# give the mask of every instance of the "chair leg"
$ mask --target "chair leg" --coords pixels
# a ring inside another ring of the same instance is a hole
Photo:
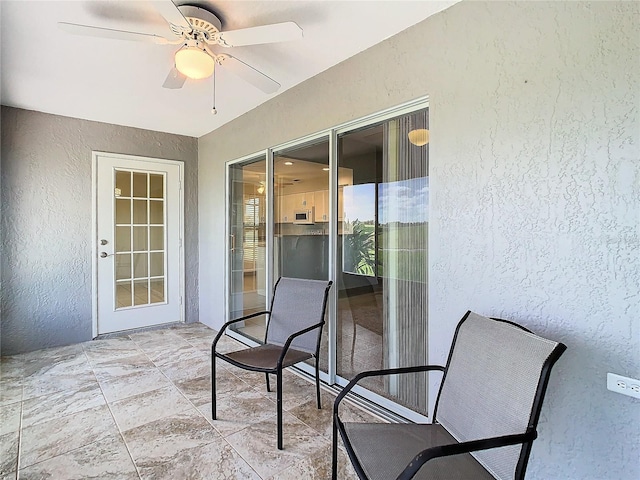
[[[212,394],[212,419],[215,420],[216,418],[216,370],[215,365],[216,361],[216,357],[212,346],[211,372]]]
[[[332,477],[331,475],[332,480],[337,480],[337,464],[338,460],[337,456],[338,452],[337,428],[335,418],[333,420],[333,430],[332,453]]]
[[[282,403],[282,370],[278,370],[277,373],[277,447],[279,450],[283,450],[282,413],[283,408]]]
[[[266,384],[267,392],[271,392],[270,385],[269,373],[265,373],[266,380]]]
[[[354,319],[352,315],[352,328],[353,326],[352,337],[351,353],[350,357],[351,365],[353,368],[354,359],[355,347],[357,331],[355,319]]]
[[[318,357],[316,354],[315,361],[315,376],[316,388],[317,404],[317,408],[320,409],[322,408],[321,405],[320,387],[319,378],[319,372]]]

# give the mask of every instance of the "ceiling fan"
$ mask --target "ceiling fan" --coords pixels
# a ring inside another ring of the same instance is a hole
[[[171,30],[175,37],[170,39],[157,35],[62,22],[58,23],[59,28],[69,33],[105,38],[149,42],[164,45],[180,45],[174,56],[175,63],[163,84],[163,88],[178,89],[182,87],[186,79],[202,79],[213,75],[216,64],[228,70],[267,94],[274,93],[280,88],[280,84],[263,73],[238,59],[226,53],[215,54],[209,47],[215,45],[227,48],[231,47],[280,42],[300,39],[303,34],[302,30],[295,22],[287,22],[241,29],[222,32],[221,20],[211,12],[198,6],[186,5],[177,6],[170,0],[153,0],[152,3],[169,24]]]

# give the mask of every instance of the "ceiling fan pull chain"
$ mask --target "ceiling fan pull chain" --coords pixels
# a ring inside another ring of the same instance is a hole
[[[216,72],[217,68],[218,67],[214,68],[213,77],[213,106],[211,112],[212,115],[216,115],[217,113],[216,107],[215,104],[216,81]]]

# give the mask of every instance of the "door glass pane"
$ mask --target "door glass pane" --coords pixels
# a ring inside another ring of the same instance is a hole
[[[131,251],[131,226],[118,226],[116,228],[115,251],[118,252],[127,252]]]
[[[150,276],[153,277],[162,276],[164,273],[164,252],[156,252],[154,253],[150,253]]]
[[[148,198],[147,191],[147,173],[134,172],[133,175],[133,197]]]
[[[427,297],[428,191],[428,142],[417,145],[409,141],[409,132],[428,129],[428,111],[424,110],[342,135],[339,139],[339,167],[351,171],[350,181],[340,181],[338,223],[338,268],[337,373],[347,380],[364,370],[427,364]],[[360,385],[423,414],[427,413],[427,391],[426,374],[366,378]]]
[[[149,234],[150,250],[164,250],[164,228],[161,226],[150,226],[149,229]]]
[[[131,254],[128,253],[124,254],[115,254],[115,273],[116,281],[119,280],[129,279],[132,278],[131,265]]]
[[[147,236],[148,226],[133,226],[133,247],[134,251],[147,251],[148,249]]]
[[[149,293],[148,286],[148,279],[142,280],[136,280],[133,282],[134,286],[134,305],[138,306],[139,305],[144,305],[150,303],[148,297]]]
[[[131,199],[116,199],[115,204],[115,218],[116,224],[131,224]]]
[[[116,209],[115,218],[115,272],[116,291],[115,308],[123,308],[165,302],[165,238],[164,213],[165,191],[164,186],[165,178],[164,174],[151,174],[144,172],[120,170],[115,172],[115,181],[118,186],[114,192]],[[124,194],[131,195],[137,198],[123,198]]]
[[[130,280],[125,282],[120,282],[116,283],[116,308],[129,307],[132,305],[132,290]]]
[[[160,198],[160,199],[164,198],[164,179],[163,175],[155,174],[149,174],[149,194],[150,198]]]
[[[328,279],[329,262],[328,253],[329,242],[328,231],[329,226],[328,222],[329,156],[329,142],[327,137],[315,142],[274,153],[274,180],[275,184],[274,197],[274,279],[281,276],[311,279]]]
[[[138,279],[141,278],[146,278],[148,275],[148,253],[133,253],[133,266],[134,278]]]
[[[232,164],[229,168],[229,188],[230,200],[229,223],[229,245],[230,282],[229,289],[230,320],[235,318],[266,309],[266,241],[267,192],[271,184],[266,180],[266,160],[262,157],[240,163]],[[257,317],[245,322],[235,324],[231,328],[257,340],[264,340],[265,318]]]
[[[164,283],[164,279],[161,278],[157,279],[150,279],[150,303],[161,303],[165,301]]]
[[[138,225],[143,224],[148,224],[147,215],[147,200],[133,200],[133,223]]]
[[[131,171],[116,171],[115,186],[116,187],[115,196],[127,197],[131,197]]]
[[[163,212],[164,204],[162,201],[152,200],[150,203],[150,224],[164,224],[164,210]]]

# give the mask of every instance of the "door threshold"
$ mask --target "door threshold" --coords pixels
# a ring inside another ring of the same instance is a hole
[[[96,337],[93,338],[93,340],[100,340],[114,338],[119,336],[132,334],[150,331],[158,330],[186,324],[183,320],[182,322],[173,322],[143,327],[100,334]]]

